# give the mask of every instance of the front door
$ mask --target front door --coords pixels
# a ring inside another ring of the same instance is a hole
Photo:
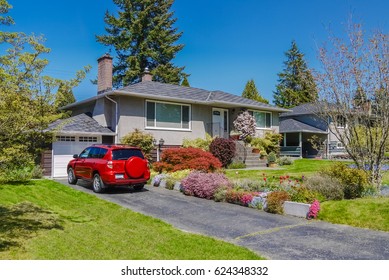
[[[228,111],[227,109],[213,108],[212,111],[212,136],[215,137],[228,138],[229,134],[228,127]]]

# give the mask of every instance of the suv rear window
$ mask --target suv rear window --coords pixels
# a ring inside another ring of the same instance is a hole
[[[134,156],[137,157],[144,159],[144,157],[141,151],[137,149],[114,149],[116,150],[112,150],[112,160],[126,160],[129,158]]]

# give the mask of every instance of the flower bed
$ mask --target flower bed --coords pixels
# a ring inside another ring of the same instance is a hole
[[[207,173],[187,170],[172,173],[155,175],[151,185],[164,187],[168,189],[181,191],[186,195],[195,196],[208,199],[212,199],[218,202],[226,202],[257,209],[277,214],[284,214],[307,218],[316,218],[317,214],[320,209],[319,202],[316,198],[317,193],[311,191],[304,186],[303,182],[304,178],[298,180],[292,179],[289,175],[277,177],[267,177],[265,173],[257,180],[246,180],[246,179],[230,181],[221,173]]]

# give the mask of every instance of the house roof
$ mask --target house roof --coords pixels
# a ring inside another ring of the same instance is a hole
[[[68,134],[87,133],[93,135],[116,135],[113,131],[107,128],[102,126],[95,120],[89,116],[85,114],[81,114],[65,119],[61,119],[54,122],[49,125],[47,131],[56,131],[62,134]]]
[[[306,103],[289,109],[291,110],[290,112],[286,112],[281,114],[280,117],[287,117],[291,116],[304,115],[313,114],[319,112],[319,109],[316,107],[319,105],[312,103]]]
[[[81,104],[92,101],[105,96],[119,95],[132,96],[169,101],[204,104],[209,105],[231,107],[235,107],[239,106],[246,107],[251,109],[266,110],[278,112],[289,112],[290,110],[259,102],[221,91],[210,91],[202,89],[169,84],[151,81],[146,81],[127,86],[123,88],[106,92],[88,99],[65,106],[63,109],[70,109]]]
[[[280,125],[279,130],[280,133],[285,133],[304,132],[313,133],[324,134],[328,134],[328,132],[302,122],[296,120],[291,118],[292,119],[287,119],[280,121]]]

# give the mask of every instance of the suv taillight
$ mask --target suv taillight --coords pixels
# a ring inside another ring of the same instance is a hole
[[[112,161],[108,161],[107,163],[107,167],[111,169],[113,169],[113,162]]]

